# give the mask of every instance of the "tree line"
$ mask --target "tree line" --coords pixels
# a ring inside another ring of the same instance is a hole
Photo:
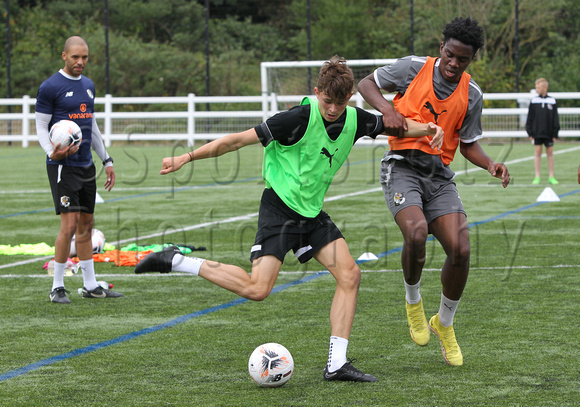
[[[396,58],[411,54],[438,56],[443,26],[456,16],[471,17],[479,21],[485,32],[485,44],[468,70],[485,92],[515,92],[517,84],[522,93],[532,89],[536,78],[544,75],[550,82],[550,91],[577,91],[580,87],[580,55],[576,50],[580,48],[580,3],[576,0],[553,0],[549,2],[518,0],[518,20],[513,0],[209,0],[209,19],[206,19],[206,0],[66,0],[10,0],[8,27],[5,9],[2,31],[10,34],[10,81],[12,97],[35,96],[40,83],[63,66],[61,55],[64,40],[72,35],[82,35],[90,46],[90,60],[85,74],[94,80],[99,97],[105,93],[105,16],[108,20],[110,93],[116,96],[170,96],[206,93],[206,46],[209,45],[210,95],[256,95],[260,93],[260,61],[297,60],[323,60],[337,54],[349,59]],[[0,81],[0,96],[7,97],[7,53],[0,55],[0,69],[4,80]],[[205,42],[206,22],[210,41]]]

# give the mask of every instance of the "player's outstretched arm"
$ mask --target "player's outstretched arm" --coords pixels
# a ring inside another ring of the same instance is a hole
[[[444,132],[442,128],[431,122],[427,123],[427,124],[415,121],[408,118],[405,118],[408,130],[405,132],[403,137],[415,137],[430,136],[433,138],[430,142],[431,147],[435,149],[440,150],[442,145],[444,136]]]
[[[368,103],[383,115],[383,121],[386,134],[397,137],[403,137],[406,130],[408,130],[406,122],[401,114],[397,112],[393,106],[385,99],[380,89],[375,82],[374,78],[374,74],[370,74],[359,82],[358,86],[358,90],[365,100]]]
[[[506,189],[511,179],[507,167],[502,163],[497,163],[490,158],[483,150],[480,144],[476,141],[471,143],[461,142],[460,145],[460,150],[463,156],[467,158],[473,164],[487,170],[492,176],[502,180],[502,186]]]
[[[223,155],[229,152],[235,151],[245,146],[258,143],[259,139],[254,128],[252,128],[243,132],[230,134],[210,142],[195,150],[175,157],[167,157],[163,159],[160,174],[163,175],[177,171],[185,164],[194,160],[216,157]]]

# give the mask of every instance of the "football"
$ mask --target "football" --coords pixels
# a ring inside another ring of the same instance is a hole
[[[53,125],[50,130],[49,135],[50,140],[54,147],[59,143],[61,148],[67,147],[71,144],[80,144],[82,140],[82,132],[79,126],[75,122],[68,120],[61,120]]]
[[[283,385],[289,381],[294,371],[294,362],[291,353],[283,346],[277,343],[267,343],[259,346],[254,350],[249,359],[248,367],[250,375],[256,384],[261,387],[278,387]]]
[[[95,254],[103,252],[106,241],[104,234],[98,229],[92,229],[92,242],[93,254]],[[69,256],[74,258],[77,254],[76,247],[76,234],[72,239],[71,243]]]

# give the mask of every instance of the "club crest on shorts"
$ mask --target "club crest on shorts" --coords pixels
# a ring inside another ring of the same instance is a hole
[[[61,196],[60,199],[60,205],[63,207],[69,207],[70,205],[70,198],[67,196]]]
[[[405,202],[405,198],[403,194],[398,192],[394,194],[394,202],[397,207]]]

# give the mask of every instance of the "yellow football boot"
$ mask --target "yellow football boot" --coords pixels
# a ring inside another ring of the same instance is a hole
[[[421,346],[424,346],[428,344],[430,339],[430,333],[424,311],[422,299],[416,304],[409,304],[405,301],[410,334],[414,342]]]
[[[459,366],[463,365],[463,358],[461,350],[457,342],[454,331],[453,326],[445,327],[440,324],[439,315],[437,314],[431,318],[429,322],[429,327],[434,334],[439,338],[442,349],[443,356],[448,364],[452,366]]]

